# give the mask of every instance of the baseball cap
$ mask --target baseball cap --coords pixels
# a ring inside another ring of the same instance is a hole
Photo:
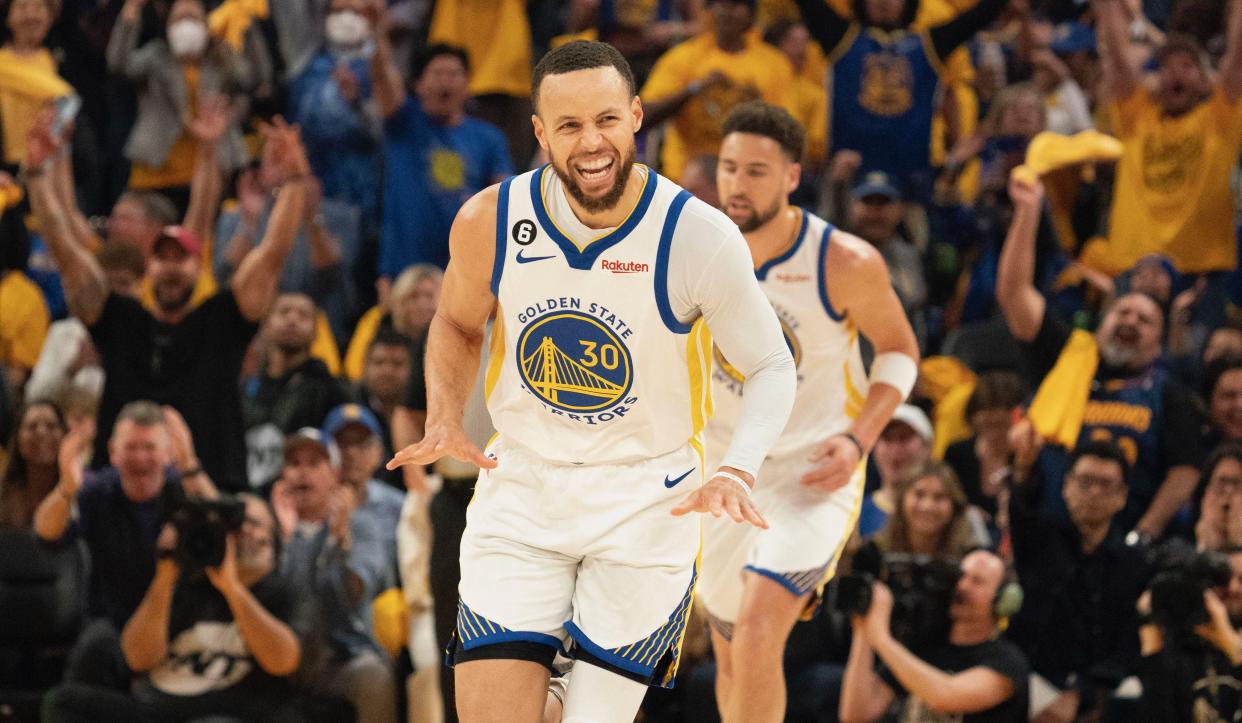
[[[860,199],[871,196],[881,196],[898,201],[902,200],[902,195],[889,175],[881,171],[873,171],[866,174],[863,179],[853,190],[853,198]]]
[[[902,404],[895,411],[888,424],[903,423],[910,427],[917,434],[929,443],[933,441],[934,435],[932,425],[926,414],[919,408],[910,404]]]
[[[284,455],[286,462],[294,450],[307,446],[312,446],[318,449],[328,460],[332,467],[340,467],[340,453],[335,441],[321,430],[310,427],[304,427],[286,438],[284,449]]]
[[[152,248],[158,248],[160,241],[171,240],[175,242],[188,254],[192,256],[198,256],[202,247],[201,240],[192,232],[182,226],[170,225],[162,228]]]
[[[363,425],[373,436],[382,437],[382,431],[379,421],[372,411],[364,406],[354,403],[346,403],[333,408],[327,416],[323,424],[323,431],[329,437],[334,438],[340,430],[351,424]]]

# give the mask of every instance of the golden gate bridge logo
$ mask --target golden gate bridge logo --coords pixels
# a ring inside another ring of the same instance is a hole
[[[623,399],[632,382],[632,365],[629,351],[614,332],[598,320],[580,313],[558,312],[533,321],[522,333],[517,344],[517,359],[521,376],[529,390],[547,404],[566,411],[588,412],[608,408]]]

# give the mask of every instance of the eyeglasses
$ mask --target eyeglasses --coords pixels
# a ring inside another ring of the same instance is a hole
[[[1066,475],[1066,479],[1073,482],[1084,490],[1089,490],[1093,488],[1105,493],[1115,492],[1124,487],[1124,482],[1113,479],[1088,475],[1070,473]]]

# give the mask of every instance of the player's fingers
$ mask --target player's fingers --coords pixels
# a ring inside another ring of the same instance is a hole
[[[724,504],[725,510],[735,523],[742,523],[744,520],[739,504],[739,499],[735,495],[726,497]]]
[[[807,471],[800,479],[800,484],[804,486],[811,487],[819,486],[827,475],[827,469],[822,467],[818,467]]]
[[[701,507],[700,496],[700,491],[696,490],[685,497],[679,504],[672,508],[671,514],[675,516],[682,516],[691,512],[700,511]]]
[[[410,445],[399,451],[393,457],[386,465],[387,470],[394,470],[403,465],[414,463],[418,463],[421,457],[425,455],[427,440]]]
[[[754,503],[752,499],[744,499],[740,505],[742,513],[746,521],[762,529],[768,529],[768,524]]]
[[[497,467],[497,461],[493,458],[486,456],[478,447],[473,444],[468,444],[461,452],[465,460],[483,469],[493,469]]]
[[[810,463],[819,463],[830,455],[831,451],[831,446],[824,444],[816,448],[809,459]]]
[[[718,518],[724,513],[724,509],[721,496],[718,492],[710,491],[705,491],[704,494],[706,498],[707,506],[708,510],[714,517]]]

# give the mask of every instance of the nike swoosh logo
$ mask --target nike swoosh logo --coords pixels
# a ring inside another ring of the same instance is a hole
[[[516,262],[523,264],[535,262],[554,258],[553,255],[529,257],[523,255],[524,249],[519,251],[516,257]]]
[[[697,468],[692,468],[681,475],[671,479],[666,475],[664,482],[664,486],[671,489],[693,472]]]

